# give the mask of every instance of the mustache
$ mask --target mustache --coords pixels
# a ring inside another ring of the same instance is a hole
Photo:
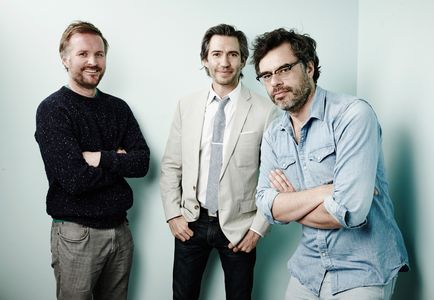
[[[273,96],[283,91],[284,92],[293,92],[293,89],[290,87],[275,87],[277,88],[273,88],[272,94]]]
[[[91,66],[93,67],[86,66],[88,67],[84,67],[80,70],[82,71],[89,70],[100,71],[103,69],[97,66]]]

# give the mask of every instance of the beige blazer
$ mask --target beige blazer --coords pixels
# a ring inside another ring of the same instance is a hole
[[[226,148],[226,153],[222,165],[219,189],[219,221],[223,232],[231,243],[236,244],[243,238],[250,227],[264,236],[269,226],[265,219],[257,210],[255,202],[255,197],[258,175],[260,146],[264,130],[274,115],[274,105],[268,100],[254,93],[242,85],[239,100],[235,107],[234,120]],[[200,213],[200,206],[197,196],[197,189],[199,169],[199,155],[205,110],[209,90],[203,90],[179,101],[174,117],[164,155],[161,164],[160,189],[166,220],[169,220],[182,214],[188,222],[197,220]]]

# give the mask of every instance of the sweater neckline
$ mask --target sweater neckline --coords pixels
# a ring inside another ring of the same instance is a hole
[[[79,94],[74,91],[68,87],[66,86],[62,86],[61,91],[67,94],[72,96],[77,99],[83,101],[90,103],[92,103],[97,102],[94,100],[98,100],[100,97],[102,93],[97,87],[96,92],[96,93],[94,97],[87,97]]]

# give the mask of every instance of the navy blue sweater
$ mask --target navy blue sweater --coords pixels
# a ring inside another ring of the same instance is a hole
[[[96,98],[88,98],[80,95],[65,87],[63,87],[43,101],[38,108],[36,118],[36,128],[35,137],[39,145],[49,183],[49,188],[46,200],[48,214],[54,218],[69,221],[96,228],[112,228],[122,223],[126,218],[126,212],[132,206],[133,200],[132,190],[123,177],[141,177],[146,175],[149,167],[149,149],[137,123],[129,107],[123,100],[104,93],[98,90]],[[101,151],[101,159],[98,167],[88,166],[81,153],[85,151]],[[128,154],[117,154],[115,150],[123,148]]]

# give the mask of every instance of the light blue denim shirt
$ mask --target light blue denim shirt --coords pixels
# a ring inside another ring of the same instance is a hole
[[[334,293],[361,286],[384,285],[390,282],[400,269],[408,270],[408,258],[402,236],[394,218],[393,205],[388,193],[381,143],[381,129],[374,112],[370,105],[365,101],[351,96],[334,94],[317,86],[309,117],[301,130],[301,137],[298,145],[295,141],[292,127],[288,113],[282,112],[282,116],[275,120],[264,134],[261,149],[261,163],[259,181],[257,191],[257,206],[270,223],[281,223],[273,219],[271,209],[278,192],[270,186],[268,175],[272,169],[281,169],[297,191],[301,191],[330,183],[334,185],[333,195],[324,199],[324,207],[341,224],[342,228],[331,230],[318,229],[302,225],[302,236],[299,246],[288,263],[289,273],[318,296],[324,274],[328,271],[332,277],[332,292]]]

